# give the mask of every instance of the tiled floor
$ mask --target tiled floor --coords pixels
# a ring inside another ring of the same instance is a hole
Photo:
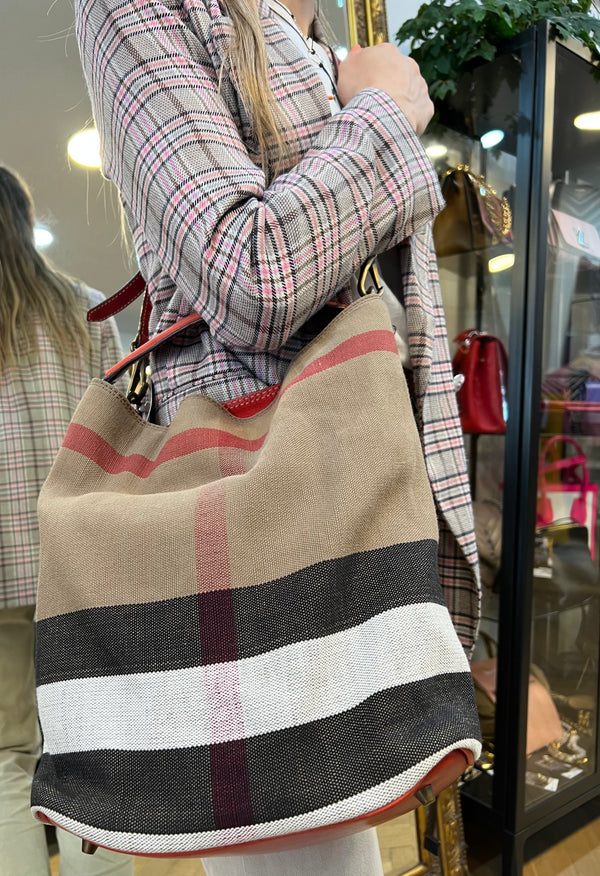
[[[523,876],[600,876],[600,798],[596,798],[533,836],[526,845],[526,855],[528,859],[523,871]],[[473,826],[466,824],[466,836],[469,847],[470,876],[500,876],[500,856],[495,856],[496,843]]]

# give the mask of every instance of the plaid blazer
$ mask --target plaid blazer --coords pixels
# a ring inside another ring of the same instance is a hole
[[[118,331],[113,319],[102,325],[88,323],[90,342],[89,356],[83,357],[78,367],[64,366],[41,326],[38,331],[39,358],[30,360],[24,354],[18,366],[0,373],[0,608],[35,604],[37,588],[39,543],[37,508],[38,494],[60,447],[71,418],[91,379],[102,376],[107,368],[122,354]],[[87,310],[103,301],[101,293],[82,287],[82,309]]]
[[[75,0],[76,32],[101,141],[104,173],[118,187],[153,303],[151,330],[158,331],[195,310],[202,312],[210,330],[179,339],[155,357],[153,382],[158,421],[168,424],[184,395],[201,391],[221,402],[281,381],[290,361],[310,337],[302,330],[308,318],[333,298],[350,300],[353,277],[366,258],[401,243],[404,287],[417,414],[430,479],[440,516],[440,571],[450,612],[466,649],[471,650],[479,617],[478,565],[462,436],[458,418],[431,228],[432,221],[443,204],[436,175],[420,141],[393,99],[375,88],[361,92],[333,117],[317,70],[287,36],[265,0],[257,0],[268,54],[270,84],[284,119],[287,150],[283,170],[274,178],[263,171],[253,126],[240,99],[229,61],[233,27],[222,0]]]

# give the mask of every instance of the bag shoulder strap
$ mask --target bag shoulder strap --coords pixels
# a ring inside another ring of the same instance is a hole
[[[141,273],[138,272],[132,279],[115,293],[91,309],[87,313],[87,320],[91,322],[98,322],[103,321],[120,312],[135,300],[143,293],[147,291],[147,284]]]
[[[139,348],[149,341],[149,322],[152,309],[152,304],[148,293],[146,281],[139,271],[131,280],[115,293],[87,312],[87,320],[91,322],[100,322],[114,316],[123,310],[144,293],[144,298],[140,315],[137,335],[131,346],[132,350]]]
[[[104,378],[108,383],[114,383],[128,368],[144,358],[150,353],[156,349],[166,341],[181,333],[191,326],[204,323],[203,317],[200,314],[194,313],[178,321],[168,328],[159,333],[149,340],[147,340],[139,346],[133,348],[131,353],[125,357],[106,372]]]
[[[149,339],[149,322],[152,306],[146,282],[139,271],[128,283],[111,296],[87,312],[87,320],[91,322],[103,321],[119,313],[140,296],[144,295],[137,335],[131,345],[131,353],[125,357],[106,372],[104,378],[108,383],[113,383],[131,366],[138,365],[132,372],[127,397],[132,404],[139,404],[148,386],[144,361],[148,355],[164,343],[194,325],[207,325],[203,317],[198,313],[194,313],[177,321],[171,326]],[[372,294],[382,296],[383,288],[375,257],[371,257],[362,267],[359,275],[358,290],[361,296]]]

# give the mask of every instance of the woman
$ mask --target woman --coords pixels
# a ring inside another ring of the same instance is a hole
[[[33,653],[34,616],[38,570],[39,537],[36,510],[37,498],[74,410],[92,377],[101,375],[121,350],[114,320],[102,328],[86,323],[86,310],[103,299],[100,294],[77,284],[54,269],[34,247],[34,205],[25,184],[12,171],[0,166],[0,666],[0,856],[3,872],[18,876],[40,876],[51,873],[44,827],[30,815],[31,779],[42,748],[36,707]],[[133,861],[106,851],[93,860],[80,855],[81,841],[59,829],[60,876],[79,876],[83,874],[133,874]]]
[[[279,382],[292,358],[310,338],[304,323],[329,300],[350,301],[355,295],[355,275],[366,258],[400,244],[404,278],[404,364],[412,370],[416,414],[440,521],[440,571],[454,624],[468,653],[472,649],[478,616],[478,572],[469,493],[430,226],[442,204],[437,179],[419,138],[431,117],[432,106],[416,64],[389,44],[354,51],[338,65],[324,41],[312,0],[133,0],[77,0],[76,31],[102,145],[104,173],[118,186],[152,302],[152,333],[195,311],[201,312],[209,328],[157,352],[153,362],[155,419],[168,425],[184,396],[202,391],[221,403]],[[350,874],[370,876],[381,872],[374,833],[288,854],[207,861],[208,874]]]

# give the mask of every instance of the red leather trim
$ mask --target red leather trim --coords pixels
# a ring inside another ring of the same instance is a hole
[[[154,350],[167,340],[175,336],[183,331],[190,326],[196,324],[204,323],[203,317],[199,314],[191,314],[175,323],[171,326],[158,334],[138,347],[131,353],[109,369],[105,374],[105,380],[110,383],[114,382],[128,367]]]
[[[316,828],[282,836],[262,839],[252,842],[242,843],[229,846],[182,853],[135,854],[146,857],[204,857],[220,855],[259,854],[290,850],[305,846],[334,840],[377,825],[416,809],[420,804],[414,794],[430,784],[436,796],[460,777],[467,768],[473,764],[472,751],[460,748],[449,753],[409,792],[386,806],[362,816],[339,823]],[[37,819],[48,824],[55,824],[45,814],[37,812]]]
[[[87,312],[87,320],[91,322],[98,322],[103,321],[125,309],[128,305],[138,298],[146,290],[146,282],[141,273],[137,273],[128,283],[115,293],[104,301]]]
[[[146,292],[143,302],[139,325],[138,346],[147,342],[149,338],[149,322],[152,309],[152,304],[147,291]]]
[[[258,413],[269,406],[280,390],[281,384],[275,384],[241,397],[222,403],[222,407],[238,418],[248,418]]]

